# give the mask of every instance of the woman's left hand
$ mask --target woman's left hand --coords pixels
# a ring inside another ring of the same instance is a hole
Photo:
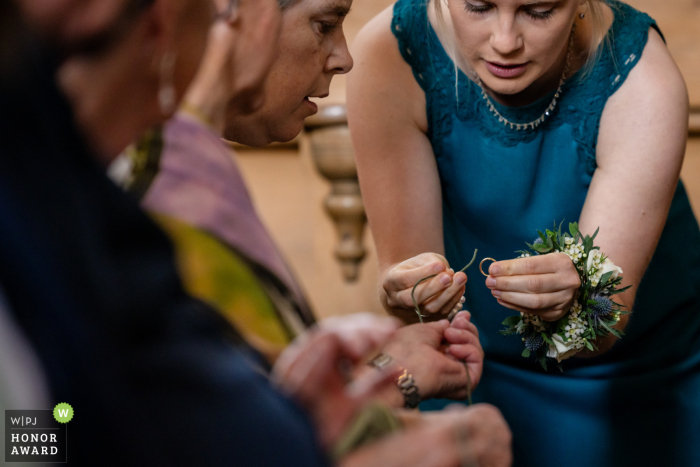
[[[500,304],[508,308],[521,312],[536,315],[547,321],[555,321],[563,317],[570,308],[580,286],[580,279],[577,271],[571,259],[563,253],[555,253],[545,255],[528,257],[496,262],[489,267],[489,275],[486,279],[486,285]]]

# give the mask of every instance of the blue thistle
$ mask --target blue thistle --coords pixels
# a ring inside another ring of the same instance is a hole
[[[533,245],[542,244],[544,243],[542,239],[539,236],[533,243]]]
[[[544,344],[544,340],[540,334],[531,334],[526,337],[524,343],[526,348],[532,352],[536,352]]]
[[[593,297],[597,304],[591,306],[590,308],[592,315],[596,318],[607,316],[612,310],[613,303],[608,297],[604,296]]]

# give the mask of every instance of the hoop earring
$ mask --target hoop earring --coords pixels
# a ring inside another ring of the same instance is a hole
[[[174,70],[177,54],[176,52],[167,52],[162,56],[160,63],[160,82],[158,96],[159,107],[162,115],[168,117],[175,111],[176,101],[176,93],[174,85]]]

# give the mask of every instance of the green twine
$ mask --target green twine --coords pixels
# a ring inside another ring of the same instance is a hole
[[[420,323],[423,323],[423,318],[426,317],[421,314],[419,306],[415,298],[415,291],[418,285],[438,275],[434,274],[421,279],[414,285],[411,293],[411,297],[414,305],[414,309],[419,318]],[[475,249],[473,256],[470,262],[463,268],[458,272],[464,272],[474,263],[479,249]]]
[[[421,323],[423,323],[424,316],[421,314],[420,309],[414,295],[417,287],[419,285],[423,282],[428,280],[438,275],[434,274],[421,279],[417,282],[412,289],[411,296],[416,314],[417,314]],[[470,376],[468,367],[466,361],[463,361],[466,373],[467,383],[467,393],[468,405],[471,406],[472,404],[472,389],[471,391],[472,384]],[[473,256],[471,260],[465,267],[460,270],[460,272],[464,272],[474,263],[479,249],[475,249]]]

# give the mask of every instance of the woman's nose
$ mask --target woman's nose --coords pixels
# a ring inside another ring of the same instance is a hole
[[[516,29],[513,21],[508,19],[500,21],[491,36],[490,43],[491,47],[500,55],[507,56],[512,54],[521,48],[523,44],[522,37]]]

